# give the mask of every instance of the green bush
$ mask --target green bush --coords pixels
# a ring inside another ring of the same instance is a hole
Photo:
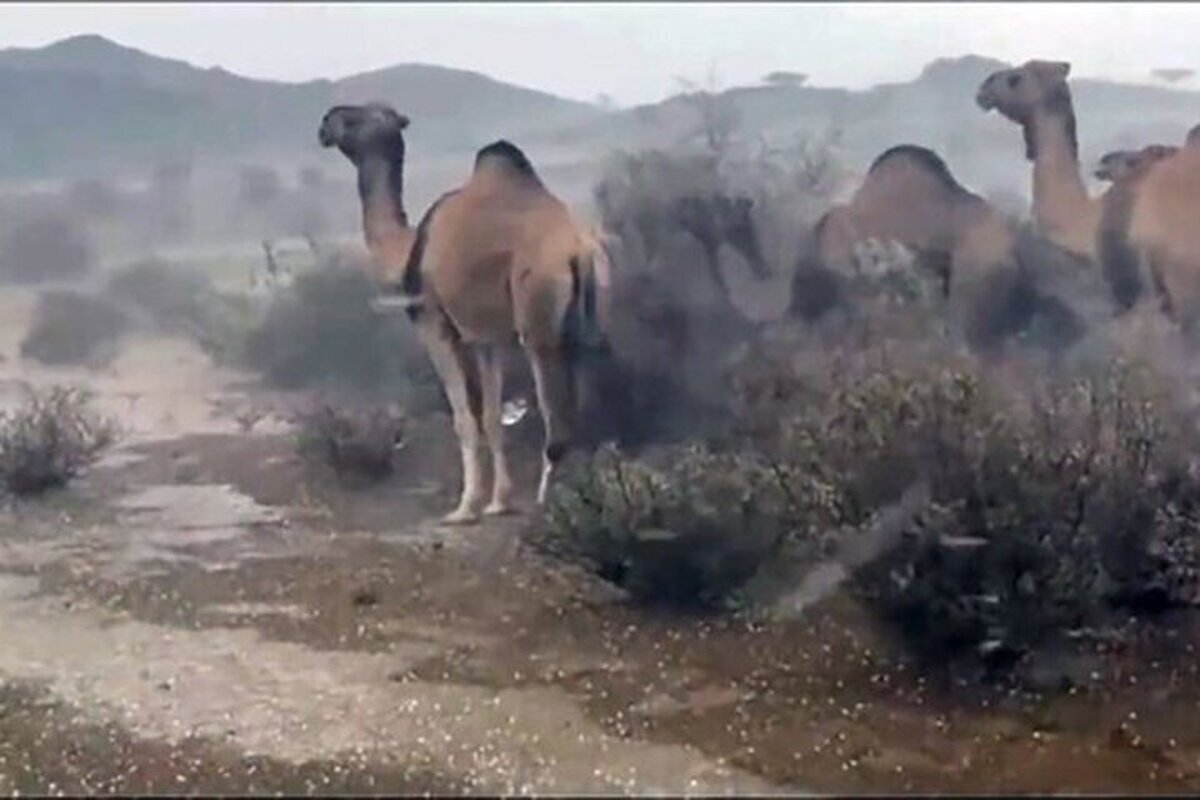
[[[965,359],[910,366],[873,364],[834,373],[826,394],[809,386],[790,414],[774,411],[778,424],[765,426],[802,486],[816,482],[831,488],[830,515],[817,524],[858,530],[916,480],[932,486],[932,506],[904,540],[856,575],[856,584],[919,650],[942,653],[968,646],[1025,650],[1051,635],[1101,617],[1110,603],[1185,602],[1191,599],[1194,558],[1188,546],[1200,530],[1195,493],[1186,477],[1190,464],[1183,426],[1174,424],[1172,400],[1144,372],[1119,364],[1102,373],[1052,379],[1021,372],[1007,384],[1003,375]]]
[[[696,446],[669,447],[646,459],[632,459],[610,446],[600,449],[585,468],[570,476],[554,489],[548,508],[549,527],[542,545],[559,556],[581,560],[600,576],[625,589],[635,600],[644,604],[711,610],[730,600],[794,534],[799,508],[797,499],[788,495],[788,485],[771,465],[752,456],[712,452]]]

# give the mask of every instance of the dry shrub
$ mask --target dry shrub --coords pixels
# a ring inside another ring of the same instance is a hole
[[[205,275],[187,271],[157,259],[149,259],[125,266],[111,275],[105,288],[107,296],[147,322],[156,331],[186,335],[195,341],[218,363],[236,364],[244,360],[244,353],[250,332],[258,320],[256,310],[247,298],[221,293]]]
[[[53,290],[40,294],[31,326],[20,346],[21,357],[36,360],[48,365],[67,365],[100,366],[109,362],[115,357],[120,339],[128,329],[128,320],[122,310],[103,298],[66,290]]]
[[[888,358],[875,353],[833,362],[827,375],[792,376],[796,385],[756,393],[758,425],[749,427],[762,449],[781,461],[799,484],[794,494],[814,485],[829,491],[831,502],[814,510],[831,515],[813,522],[831,529],[859,530],[916,480],[932,486],[932,506],[902,542],[857,575],[857,585],[919,651],[941,655],[970,647],[1023,651],[1056,634],[1098,619],[1112,603],[1140,607],[1195,601],[1195,558],[1190,543],[1200,531],[1200,511],[1191,479],[1190,439],[1175,400],[1151,370],[1119,363],[1105,370],[1051,377],[1018,363],[1012,372],[986,368],[967,356]]]
[[[0,279],[12,283],[27,284],[76,277],[92,270],[96,259],[93,246],[83,226],[75,221],[64,217],[45,215],[23,222],[10,231],[0,247]]]
[[[83,389],[56,386],[46,389],[32,391],[16,410],[0,413],[0,480],[9,493],[16,496],[30,496],[65,485],[96,459],[99,453],[114,441],[117,433],[115,424],[92,409],[92,396]]]
[[[211,304],[215,291],[210,280],[198,273],[181,270],[161,260],[148,259],[130,264],[112,273],[105,288],[106,293],[115,300],[128,305],[149,317],[156,326],[171,329],[202,318],[204,306]]]
[[[250,331],[245,348],[246,363],[279,388],[327,388],[343,390],[386,392],[399,398],[407,408],[442,407],[435,374],[406,319],[372,312],[369,301],[376,291],[369,278],[357,271],[326,266],[298,276],[292,285],[274,295],[262,321]]]
[[[322,399],[296,415],[298,450],[304,458],[331,467],[340,480],[379,481],[392,473],[394,452],[403,445],[407,424],[407,416],[400,407],[338,402]]]
[[[822,173],[803,180],[796,169],[784,166],[783,151],[760,150],[747,156],[727,141],[718,151],[652,151],[617,155],[594,191],[603,226],[615,236],[613,303],[611,338],[622,372],[623,397],[603,405],[622,414],[620,419],[603,421],[619,432],[617,438],[626,445],[673,441],[709,427],[722,410],[727,367],[759,335],[760,327],[728,294],[728,275],[714,276],[708,263],[711,247],[719,258],[734,257],[749,275],[757,258],[768,272],[779,272],[793,254],[779,243],[790,239],[795,231],[780,228],[779,220],[803,218],[829,188],[824,162],[811,168]],[[827,148],[810,145],[813,152]]]
[[[555,488],[548,510],[549,525],[538,544],[558,556],[580,560],[599,576],[625,589],[640,604],[702,610],[722,607],[783,544],[795,528],[797,506],[771,465],[749,456],[712,452],[696,446],[667,447],[645,460],[631,459],[610,446],[598,451],[587,467]]]

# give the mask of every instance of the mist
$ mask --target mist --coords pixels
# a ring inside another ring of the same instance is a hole
[[[1189,57],[1200,10],[1167,4],[518,4],[9,6],[1,32],[0,169],[0,697],[0,786],[23,792],[613,793],[1195,791],[1200,685],[1191,666],[1200,638],[1199,284],[1200,90]]]

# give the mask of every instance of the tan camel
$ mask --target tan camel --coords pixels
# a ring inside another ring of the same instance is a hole
[[[977,93],[976,102],[985,111],[993,109],[1022,127],[1027,159],[1033,162],[1033,217],[1041,232],[1054,243],[1073,253],[1094,260],[1097,254],[1096,235],[1100,217],[1100,201],[1089,196],[1080,169],[1075,115],[1067,79],[1071,66],[1066,62],[1032,60],[1019,67],[997,71],[984,80]]]
[[[1200,144],[1200,123],[1190,129],[1185,140],[1185,147],[1195,147]]]
[[[793,284],[792,310],[803,308],[810,300],[804,296],[806,272],[817,266],[845,276],[855,270],[859,247],[871,240],[897,242],[916,254],[919,264],[937,273],[945,296],[959,293],[959,288],[974,285],[989,269],[1014,262],[1015,230],[1012,221],[958,183],[942,159],[929,149],[912,145],[899,145],[884,152],[872,163],[863,182],[847,204],[832,208],[815,226],[797,275],[800,280]]]
[[[1148,268],[1136,255],[1127,251],[1128,229],[1137,189],[1152,165],[1177,153],[1180,148],[1164,145],[1151,145],[1135,151],[1126,150],[1110,152],[1101,157],[1096,173],[1097,177],[1112,181],[1113,185],[1102,198],[1097,243],[1102,269],[1119,309],[1128,311],[1142,296],[1144,273]],[[1169,306],[1165,288],[1161,282],[1161,275],[1152,271],[1150,276],[1159,300],[1165,311]]]
[[[1107,152],[1100,158],[1094,173],[1097,179],[1115,183],[1122,181],[1139,171],[1146,164],[1163,159],[1179,151],[1178,147],[1163,145],[1150,145],[1139,150],[1120,150]]]
[[[579,223],[543,183],[523,152],[508,141],[497,141],[478,151],[472,175],[463,186],[440,197],[421,219],[405,268],[379,307],[404,309],[417,326],[450,401],[462,455],[463,487],[458,507],[443,519],[457,523],[474,521],[483,500],[481,435],[492,453],[494,489],[484,514],[504,514],[512,509],[513,484],[505,455],[501,417],[502,377],[501,348],[518,341],[530,362],[545,430],[541,477],[537,492],[537,504],[544,504],[554,470],[566,455],[576,431],[578,370],[585,355],[604,349],[610,265],[596,231]]]
[[[1200,147],[1185,147],[1164,157],[1147,159],[1124,180],[1114,186],[1105,200],[1099,237],[1100,252],[1106,275],[1127,308],[1136,301],[1143,271],[1149,274],[1164,311],[1187,332],[1192,332],[1200,320],[1200,227],[1195,223],[1200,217]]]
[[[363,105],[341,105],[331,108],[322,119],[318,135],[322,147],[336,147],[357,168],[357,185],[362,207],[364,236],[374,266],[374,278],[381,284],[395,283],[403,271],[416,234],[409,224],[403,201],[403,176],[406,147],[403,132],[409,124],[409,119],[380,102]]]

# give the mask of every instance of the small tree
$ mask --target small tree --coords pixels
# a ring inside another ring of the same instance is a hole
[[[700,137],[710,154],[719,160],[726,155],[741,121],[740,111],[728,94],[719,90],[715,72],[711,72],[703,88],[686,77],[677,79],[683,94],[682,98],[696,116],[695,128],[687,138]]]
[[[790,71],[774,71],[769,73],[763,78],[763,82],[769,85],[783,87],[799,87],[806,83],[808,75],[803,73]]]
[[[1160,68],[1152,71],[1152,75],[1157,78],[1168,83],[1173,84],[1187,80],[1194,76],[1194,70],[1186,68]]]

